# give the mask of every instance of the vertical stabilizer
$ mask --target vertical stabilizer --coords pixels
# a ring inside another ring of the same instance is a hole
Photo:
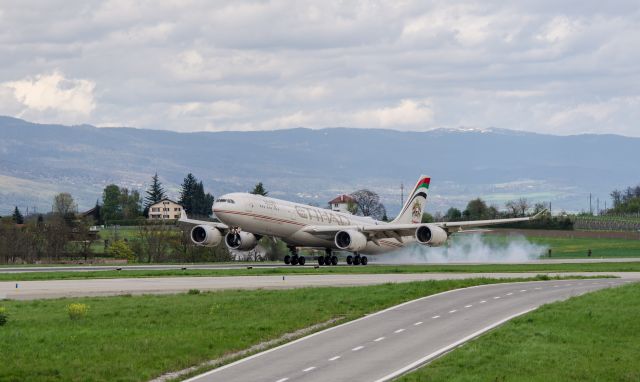
[[[409,195],[406,202],[398,216],[391,223],[407,224],[412,223],[420,223],[422,218],[423,211],[427,200],[427,195],[430,183],[430,177],[422,175],[413,190]]]

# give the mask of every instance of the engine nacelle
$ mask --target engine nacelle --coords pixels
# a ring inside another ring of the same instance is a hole
[[[225,237],[225,241],[227,246],[232,249],[243,251],[248,251],[253,249],[257,246],[259,238],[252,233],[240,231],[241,232],[229,232]]]
[[[418,227],[415,234],[416,240],[421,244],[430,246],[435,247],[443,245],[448,239],[448,235],[446,231],[438,226],[429,224]]]
[[[366,248],[367,242],[367,237],[359,231],[351,230],[344,230],[338,232],[335,237],[335,242],[336,246],[340,249],[349,251],[353,252],[357,252],[362,250]]]
[[[217,246],[222,240],[222,235],[220,231],[216,228],[208,225],[199,225],[192,228],[190,234],[191,239],[193,243],[204,246],[211,247]]]

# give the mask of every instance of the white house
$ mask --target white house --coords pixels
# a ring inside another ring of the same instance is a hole
[[[329,206],[332,211],[350,213],[349,209],[348,208],[349,204],[355,203],[354,199],[348,195],[343,194],[335,198],[329,202]]]
[[[172,200],[165,198],[149,207],[148,218],[150,220],[179,219],[182,211],[182,206]]]

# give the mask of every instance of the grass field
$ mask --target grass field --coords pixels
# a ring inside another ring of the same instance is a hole
[[[207,270],[202,269],[184,270],[143,270],[117,271],[113,270],[80,272],[76,271],[44,272],[0,273],[0,281],[22,281],[109,278],[169,277],[190,276],[243,276],[309,274],[373,274],[396,273],[449,273],[460,272],[464,273],[501,272],[640,272],[640,262],[624,262],[622,263],[544,264],[497,264],[463,265],[385,265],[352,266],[309,268],[289,267],[273,268],[233,269]]]
[[[516,319],[446,355],[427,366],[399,379],[403,382],[434,381],[640,381],[640,375],[640,296],[640,285],[632,284],[623,287],[604,290],[573,298],[567,301],[550,304]]]
[[[504,282],[506,280],[473,279],[453,281],[435,281],[392,284],[354,288],[308,288],[278,291],[228,291],[194,294],[147,296],[131,296],[0,302],[9,315],[9,322],[0,329],[0,381],[23,381],[28,380],[55,381],[103,380],[132,381],[147,380],[168,371],[179,370],[253,345],[314,324],[338,318],[342,322],[409,300],[447,290],[475,285]],[[66,305],[78,302],[89,305],[88,315],[83,319],[73,322],[67,315]]]
[[[552,249],[552,258],[587,258],[587,250],[592,249],[592,257],[596,258],[603,257],[640,257],[640,240],[628,240],[604,238],[570,238],[548,237],[533,237],[527,237],[530,243],[546,246]]]

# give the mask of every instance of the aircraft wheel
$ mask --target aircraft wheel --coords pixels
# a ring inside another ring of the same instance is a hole
[[[323,265],[325,264],[325,258],[323,256],[319,256],[318,259],[318,265],[322,266]]]
[[[306,261],[304,256],[299,256],[298,261],[299,265],[305,265],[305,263]]]
[[[291,264],[291,257],[290,255],[286,255],[284,258],[284,263],[287,265]]]
[[[291,264],[293,265],[297,265],[299,261],[299,257],[295,255],[291,258]]]
[[[363,265],[367,265],[368,261],[368,260],[366,256],[362,256],[361,259],[361,264]]]
[[[331,264],[335,266],[338,265],[338,260],[337,256],[333,255],[331,258]]]
[[[353,263],[353,257],[354,256],[348,255],[346,259],[346,261],[348,265],[352,265]]]
[[[353,260],[353,264],[356,265],[360,265],[361,260],[360,256],[355,256]]]

